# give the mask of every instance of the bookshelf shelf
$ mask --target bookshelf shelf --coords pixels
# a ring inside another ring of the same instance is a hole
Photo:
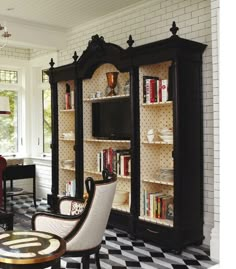
[[[121,205],[112,205],[112,209],[113,209],[125,212],[130,212],[129,205],[128,204],[125,204]]]
[[[89,174],[100,175],[101,177],[101,172],[96,172],[98,171],[94,170],[85,169],[84,172]],[[117,178],[129,180],[131,179],[131,176],[125,176],[117,175]]]
[[[75,139],[61,138],[59,138],[59,141],[71,142],[75,142]]]
[[[71,171],[75,172],[75,168],[73,167],[74,168],[70,168],[60,167],[61,170],[70,171]]]
[[[169,227],[174,227],[173,222],[172,220],[162,219],[155,218],[151,218],[147,216],[139,216],[139,219],[142,220],[152,223],[161,225]]]
[[[59,111],[62,113],[73,113],[76,111],[73,109],[63,109]]]
[[[120,98],[129,97],[129,95],[126,95],[122,94],[124,95],[109,96],[102,97],[96,98],[87,98],[82,101],[86,102],[94,102],[104,100],[118,99]]]
[[[149,107],[158,106],[156,107],[161,106],[168,106],[173,104],[173,102],[172,101],[168,101],[166,102],[160,103],[162,102],[156,103],[144,103],[141,105],[145,107]]]
[[[150,142],[146,141],[141,142],[144,144],[151,145],[173,145],[173,142],[158,141],[156,141]]]
[[[103,143],[126,143],[124,144],[130,143],[130,140],[114,140],[98,139],[88,138],[83,140],[86,142],[90,142]]]
[[[141,180],[144,182],[158,184],[172,186],[174,186],[174,183],[169,181],[168,183],[168,181],[154,180],[146,179]]]

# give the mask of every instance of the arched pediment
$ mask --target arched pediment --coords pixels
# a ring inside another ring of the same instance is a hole
[[[106,43],[103,37],[102,36],[94,35],[88,43],[88,45],[86,49],[78,60],[77,64],[78,76],[79,77],[83,79],[91,77],[96,69],[101,65],[105,63],[109,63],[114,65],[118,70],[123,70],[124,68],[124,64],[125,50],[120,47],[120,46],[110,43]]]

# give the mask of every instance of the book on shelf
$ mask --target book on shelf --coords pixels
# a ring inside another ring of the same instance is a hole
[[[75,179],[71,180],[66,183],[66,195],[69,196],[75,197],[76,188],[76,184]]]
[[[149,192],[149,194],[145,188],[143,191],[143,214],[151,218],[166,219],[172,219],[173,221],[173,196],[159,192]]]
[[[160,79],[159,90],[159,95],[158,93],[159,98],[159,102],[167,102],[168,100],[168,80],[164,79]]]
[[[143,103],[153,103],[157,102],[158,98],[159,79],[158,77],[148,76],[143,76]]]
[[[161,216],[159,216],[163,219],[167,219],[167,210],[169,205],[172,204],[173,206],[173,196],[169,195],[170,196],[166,195],[168,196],[163,197],[161,203]]]
[[[105,168],[109,170],[109,172],[113,172],[121,176],[126,176],[130,175],[131,168],[130,167],[130,161],[131,157],[129,149],[114,149],[110,147],[111,148],[101,150],[101,151],[97,153],[97,172],[102,172]]]
[[[167,102],[169,97],[168,94],[168,80],[166,79],[160,79],[159,77],[151,76],[143,76],[143,103],[149,104],[154,103],[158,103]]]

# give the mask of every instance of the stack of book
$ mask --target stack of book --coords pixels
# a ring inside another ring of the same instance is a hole
[[[167,102],[168,100],[168,80],[166,79],[160,79],[159,77],[147,76],[143,76],[143,103],[148,103],[146,104],[152,103]]]
[[[102,172],[105,168],[109,170],[109,172],[113,172],[121,176],[128,176],[130,175],[131,167],[131,159],[130,150],[128,149],[114,149],[110,147],[111,148],[105,149],[97,153],[97,170],[98,172]]]
[[[147,190],[144,190],[143,195],[144,195],[143,199],[144,203],[144,216],[151,217],[149,218],[168,219],[173,220],[173,215],[174,217],[173,210],[173,196],[171,195],[156,192],[152,193],[148,193]]]

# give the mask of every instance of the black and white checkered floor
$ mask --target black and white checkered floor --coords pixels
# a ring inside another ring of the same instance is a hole
[[[201,246],[200,247],[192,246],[187,248],[182,251],[181,255],[177,255],[167,250],[151,244],[142,240],[130,240],[127,233],[114,228],[110,228],[105,231],[102,247],[100,251],[100,258],[102,269],[121,269],[130,268],[134,269],[138,268],[151,269],[155,268],[162,269],[183,269],[187,268],[196,269],[200,269],[209,268],[215,264],[209,257],[209,250]],[[35,210],[31,197],[25,196],[17,196],[12,200],[8,200],[7,211],[14,211],[14,230],[27,229],[31,229],[31,217]],[[61,268],[81,268],[80,262],[80,258],[62,258],[61,264]],[[48,210],[46,199],[37,199],[37,211],[43,211]],[[92,260],[91,269],[96,268],[93,258]]]

